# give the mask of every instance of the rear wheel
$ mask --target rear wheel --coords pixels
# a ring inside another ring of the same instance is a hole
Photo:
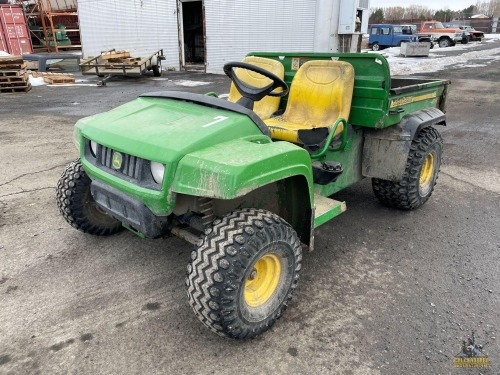
[[[426,202],[432,194],[438,175],[441,162],[442,146],[442,140],[440,135],[436,129],[432,127],[428,127],[421,130],[412,142],[403,179],[399,182],[395,182],[373,178],[372,181],[373,190],[378,199],[385,205],[391,207],[404,210],[409,210],[418,208]]]
[[[95,235],[110,235],[118,232],[123,229],[121,223],[107,214],[97,206],[91,194],[90,189],[91,181],[84,170],[79,159],[69,164],[59,179],[56,190],[56,198],[59,209],[62,215],[69,224],[75,228],[83,232]]]
[[[192,253],[186,280],[189,302],[198,318],[210,329],[221,336],[238,339],[254,337],[270,328],[286,308],[298,281],[302,258],[300,241],[292,227],[277,215],[263,210],[253,209],[243,209],[231,213],[215,221],[212,229],[208,230],[200,246]]]
[[[372,44],[372,50],[375,51],[379,51],[380,49],[380,47],[378,43],[376,42]]]

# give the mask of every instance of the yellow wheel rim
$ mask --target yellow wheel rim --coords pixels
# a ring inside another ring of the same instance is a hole
[[[257,261],[253,269],[245,282],[244,297],[246,304],[251,307],[259,307],[267,302],[276,290],[280,279],[281,271],[281,263],[278,257],[274,254],[266,254]]]
[[[422,167],[419,180],[420,189],[424,192],[428,189],[430,185],[433,178],[435,165],[435,157],[433,153],[429,153],[426,157],[422,166]]]

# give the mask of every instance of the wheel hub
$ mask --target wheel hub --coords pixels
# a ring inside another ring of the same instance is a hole
[[[434,174],[435,158],[434,154],[431,151],[426,157],[422,166],[422,167],[419,180],[420,189],[422,192],[426,192],[430,185]]]
[[[273,254],[264,254],[256,263],[253,269],[248,276],[245,282],[244,293],[244,299],[247,305],[251,307],[258,307],[263,305],[269,300],[276,290],[280,279],[281,271],[281,263],[277,255]]]

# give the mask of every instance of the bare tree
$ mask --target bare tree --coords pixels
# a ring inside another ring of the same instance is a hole
[[[397,6],[399,7],[388,7],[384,8],[384,19],[389,21],[396,20],[400,20],[404,18],[405,11],[404,7]]]
[[[405,12],[404,19],[418,20],[431,18],[432,17],[432,13],[428,7],[420,5],[411,4],[411,5],[405,8]]]
[[[500,0],[494,0],[484,1],[478,0],[476,3],[476,9],[479,14],[483,14],[489,17],[499,16],[500,14]]]

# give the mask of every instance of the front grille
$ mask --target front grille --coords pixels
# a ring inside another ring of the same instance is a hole
[[[98,157],[100,164],[104,166],[114,170],[134,179],[139,180],[140,176],[141,165],[143,161],[143,159],[130,155],[121,152],[122,158],[122,164],[120,169],[114,169],[112,165],[113,155],[114,150],[107,147],[101,146],[100,149],[100,154],[98,150]]]
[[[154,181],[151,172],[151,162],[148,160],[121,152],[118,153],[121,155],[121,164],[119,168],[113,165],[113,155],[116,151],[111,148],[98,144],[96,156],[92,153],[89,140],[86,140],[84,152],[86,160],[96,167],[105,171],[110,174],[142,187],[155,190],[161,190],[162,186]]]

